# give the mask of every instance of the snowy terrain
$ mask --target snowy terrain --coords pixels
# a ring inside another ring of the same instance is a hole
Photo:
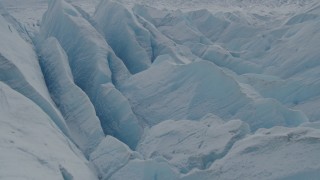
[[[284,180],[317,180],[320,176],[320,50],[320,2],[315,0],[20,0],[0,0],[0,179],[9,180],[31,179],[36,180],[83,180],[100,179],[125,180],[210,180],[214,179],[229,180],[279,179]]]

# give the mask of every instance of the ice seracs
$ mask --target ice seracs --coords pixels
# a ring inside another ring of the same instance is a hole
[[[67,54],[71,70],[75,84],[81,88],[89,97],[101,122],[102,127],[105,133],[113,135],[126,143],[133,148],[136,146],[143,132],[142,126],[138,121],[135,115],[132,111],[129,103],[125,97],[115,88],[113,82],[117,82],[118,78],[114,77],[115,73],[119,77],[126,77],[127,72],[126,67],[122,64],[120,59],[116,57],[112,50],[105,41],[103,37],[73,6],[62,0],[58,0],[49,2],[48,10],[44,16],[41,31],[42,38],[55,37],[59,42]]]
[[[168,119],[189,119],[193,120],[200,119],[208,113],[212,113],[226,120],[239,118],[248,123],[253,131],[262,127],[271,127],[275,125],[294,126],[298,125],[303,122],[307,121],[307,117],[302,113],[285,107],[275,100],[271,99],[266,99],[260,96],[252,96],[252,90],[245,88],[220,68],[210,62],[204,61],[200,61],[183,65],[176,64],[165,61],[160,63],[156,63],[147,70],[133,76],[123,83],[120,89],[129,100],[133,106],[133,110],[141,120],[147,122],[148,125],[152,126]]]
[[[170,180],[253,179],[317,179],[320,175],[318,151],[320,147],[319,114],[320,103],[319,68],[319,3],[312,0],[272,0],[268,1],[254,0],[217,0],[213,1],[203,0],[178,1],[166,0],[102,0],[95,13],[88,0],[15,0],[1,0],[4,4],[0,8],[0,178],[85,180],[98,179]],[[44,3],[48,3],[48,9],[40,23]]]
[[[101,28],[104,35],[108,43],[112,48],[116,54],[124,63],[130,72],[134,74],[142,71],[146,69],[151,65],[151,61],[153,57],[153,52],[151,41],[151,35],[144,27],[140,25],[134,14],[128,9],[124,6],[116,1],[110,0],[102,0],[98,6],[94,16],[95,20]],[[121,21],[118,21],[120,17]],[[120,29],[121,33],[118,33]]]
[[[71,133],[71,137],[74,141],[84,153],[87,157],[92,152],[104,137],[103,131],[101,127],[100,122],[96,115],[95,109],[87,96],[79,87],[75,85],[68,61],[68,58],[59,43],[55,38],[51,37],[46,40],[41,46],[41,57],[40,62],[46,83],[52,98],[55,103],[64,117]]]

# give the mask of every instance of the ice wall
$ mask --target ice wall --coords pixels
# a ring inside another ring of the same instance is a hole
[[[94,16],[95,20],[101,28],[104,36],[116,54],[124,63],[131,73],[135,74],[146,69],[150,66],[153,56],[151,40],[151,35],[144,27],[140,25],[134,14],[128,9],[124,6],[116,1],[110,0],[103,0],[99,4]]]
[[[84,154],[89,155],[96,147],[105,136],[101,127],[100,122],[96,115],[95,109],[86,94],[77,86],[74,83],[67,56],[57,40],[54,38],[48,38],[41,47],[41,58],[40,63],[46,82],[48,88],[52,98],[55,103],[64,117],[71,132],[71,137],[84,153]]]
[[[43,24],[41,29],[41,33],[44,38],[53,36],[57,39],[67,54],[75,84],[78,86],[87,94],[95,108],[97,115],[101,122],[102,127],[105,133],[113,135],[125,142],[131,147],[135,147],[142,133],[142,126],[133,113],[129,103],[125,97],[116,89],[112,83],[116,81],[118,77],[122,77],[128,74],[125,67],[115,55],[102,36],[93,28],[89,22],[85,20],[75,8],[62,0],[50,1],[48,10],[43,19]],[[117,74],[116,78],[112,75]]]
[[[38,61],[38,57],[33,48],[33,45],[25,41],[11,23],[8,23],[0,14],[0,37],[1,41],[0,48],[0,80],[5,83],[37,104],[44,112],[48,114],[51,118],[59,127],[66,135],[69,135],[69,131],[61,114],[56,108],[52,100],[51,99],[46,86],[44,80]]]

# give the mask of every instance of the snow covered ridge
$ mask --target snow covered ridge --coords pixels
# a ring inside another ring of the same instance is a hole
[[[79,0],[75,1],[57,0],[26,0],[21,3],[6,0],[0,8],[0,179],[47,179],[80,180],[103,179],[163,180],[260,179],[308,179],[312,180],[320,178],[320,127],[320,93],[320,54],[318,50],[320,39],[320,4],[310,0],[247,0],[211,1],[201,0],[179,1],[101,0],[93,15],[89,5],[94,1]],[[30,25],[30,21],[37,21],[39,11],[29,11],[34,7],[42,6],[45,2],[48,6],[39,26]],[[227,9],[211,8],[217,6],[233,8]],[[156,8],[158,3],[167,9]],[[184,5],[188,7],[182,11],[178,9]],[[20,14],[14,8],[23,9]],[[287,11],[290,6],[295,11]],[[267,11],[260,11],[262,6]],[[270,10],[278,6],[276,11]]]
[[[146,5],[153,7],[163,8],[175,10],[180,9],[188,11],[198,9],[211,9],[230,12],[230,11],[235,10],[241,11],[244,10],[247,12],[255,12],[264,13],[269,12],[278,13],[282,14],[283,13],[293,12],[299,9],[303,9],[317,2],[316,0],[120,0],[118,1],[130,6],[138,3]]]

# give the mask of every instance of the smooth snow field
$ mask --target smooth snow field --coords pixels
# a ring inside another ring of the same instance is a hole
[[[0,180],[320,180],[320,0],[314,0],[18,0],[0,0]]]

